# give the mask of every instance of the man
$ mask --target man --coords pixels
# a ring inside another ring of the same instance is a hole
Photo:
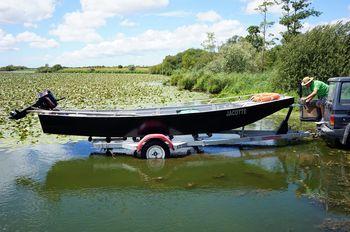
[[[312,101],[315,96],[317,95],[318,99],[316,103],[316,106],[321,109],[322,118],[321,121],[322,123],[324,120],[324,106],[326,102],[328,94],[329,88],[329,86],[325,83],[321,81],[316,80],[315,81],[313,77],[305,77],[302,81],[302,86],[305,86],[311,93],[306,97],[301,99],[307,104]]]

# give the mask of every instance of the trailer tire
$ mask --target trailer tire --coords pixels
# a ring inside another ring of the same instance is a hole
[[[169,158],[170,154],[170,150],[168,146],[165,142],[162,141],[157,139],[154,139],[149,141],[144,144],[141,150],[141,158],[146,159],[162,159]]]

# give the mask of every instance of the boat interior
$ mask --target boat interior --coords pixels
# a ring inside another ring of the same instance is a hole
[[[254,101],[249,98],[245,100],[227,101],[227,99],[222,98],[214,99],[210,99],[210,101],[204,102],[200,100],[188,103],[184,103],[176,105],[160,107],[151,107],[135,109],[127,109],[105,110],[69,110],[56,108],[55,110],[45,110],[35,109],[30,112],[35,112],[41,114],[63,116],[70,116],[89,117],[93,116],[100,117],[124,117],[156,115],[171,115],[199,113],[229,109],[238,109],[250,106],[269,103],[273,101],[278,102],[292,97],[281,96],[280,99],[266,102],[258,102]]]

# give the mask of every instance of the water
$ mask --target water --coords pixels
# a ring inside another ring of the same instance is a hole
[[[205,149],[205,153],[161,161],[153,161],[139,160],[128,156],[108,157],[97,155],[90,155],[95,151],[88,142],[80,141],[62,145],[58,144],[25,146],[9,149],[4,148],[0,149],[0,231],[71,231],[75,230],[88,231],[316,231],[333,228],[345,231],[349,229],[350,187],[349,177],[350,158],[347,151],[327,148],[323,141],[318,140],[279,148],[267,147],[253,148],[243,148],[240,152],[234,147],[214,147]]]

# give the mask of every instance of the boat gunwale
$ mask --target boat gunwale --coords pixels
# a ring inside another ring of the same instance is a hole
[[[52,110],[30,110],[30,112],[37,113],[40,115],[48,116],[67,117],[81,117],[100,118],[123,117],[146,117],[169,116],[178,115],[197,114],[215,112],[223,111],[232,110],[250,107],[276,102],[285,101],[283,100],[293,99],[293,97],[283,96],[283,98],[266,102],[255,102],[247,100],[243,101],[231,102],[220,103],[210,104],[206,104],[187,106],[170,106],[166,107],[150,108],[118,110],[110,111],[112,110],[60,110],[56,111]],[[182,113],[178,113],[176,109],[181,110],[190,110],[196,107],[198,108],[199,112],[194,111]],[[226,105],[229,104],[233,107],[223,108],[212,108],[216,106]],[[153,110],[152,113],[139,114],[136,112],[149,111]],[[241,105],[233,106],[239,103],[254,103],[247,105]],[[161,112],[165,109],[174,109],[174,111],[168,112]],[[205,110],[200,110],[200,107],[205,107],[205,106],[209,107]]]

